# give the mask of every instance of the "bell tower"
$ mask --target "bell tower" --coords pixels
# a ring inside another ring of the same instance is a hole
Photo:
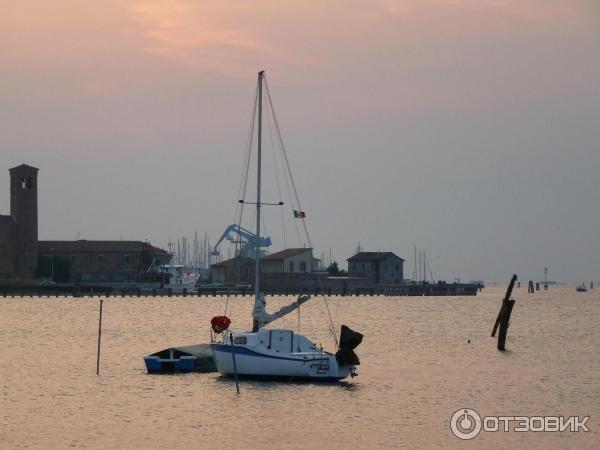
[[[37,198],[37,179],[38,169],[34,167],[23,164],[9,170],[11,182],[11,214],[17,225],[16,253],[15,270],[17,276],[23,278],[33,278],[38,264],[38,221]]]

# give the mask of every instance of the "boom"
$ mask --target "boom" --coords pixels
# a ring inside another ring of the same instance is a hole
[[[266,301],[263,294],[261,292],[255,300],[255,303],[253,311],[253,318],[257,328],[257,330],[278,319],[281,318],[300,307],[300,306],[311,298],[309,295],[302,295],[298,297],[296,301],[283,307],[279,310],[271,314],[266,312]]]

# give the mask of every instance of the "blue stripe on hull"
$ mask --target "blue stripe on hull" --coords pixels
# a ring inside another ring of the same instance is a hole
[[[304,383],[334,383],[339,382],[347,376],[341,377],[323,377],[301,376],[290,376],[260,375],[238,374],[238,378],[247,380],[270,381],[282,381]],[[223,377],[229,378],[233,378],[235,374],[222,374]]]
[[[226,345],[222,344],[211,344],[213,351],[219,351],[225,353],[234,353],[234,351],[236,355],[244,355],[257,357],[274,359],[291,361],[298,362],[327,361],[330,359],[328,358],[309,358],[311,359],[298,358],[280,357],[278,356],[260,353],[249,349],[247,347]]]

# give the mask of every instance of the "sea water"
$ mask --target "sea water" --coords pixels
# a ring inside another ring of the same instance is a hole
[[[325,384],[240,381],[240,395],[236,395],[234,382],[217,374],[147,375],[142,357],[167,347],[209,342],[210,318],[225,313],[232,319],[232,330],[247,330],[251,325],[252,298],[240,297],[104,298],[100,376],[96,375],[99,298],[0,298],[0,449],[31,448],[48,449],[77,448],[120,449],[137,448],[239,448],[250,449],[311,448],[352,449],[375,448],[600,448],[600,289],[578,294],[570,284],[530,294],[523,288],[513,290],[516,301],[508,334],[507,353],[499,352],[490,334],[506,287],[487,287],[475,297],[332,297],[328,301],[337,329],[343,323],[364,334],[364,342],[356,349],[361,361],[358,377],[339,384]],[[482,416],[588,416],[587,431],[544,432],[482,431],[472,440],[460,440],[451,432],[450,419],[456,411],[469,408]],[[295,312],[271,326],[295,329],[327,348],[334,351],[324,301],[316,297]],[[268,298],[270,311],[284,305],[293,298]]]

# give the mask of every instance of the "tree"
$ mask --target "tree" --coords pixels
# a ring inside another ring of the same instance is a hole
[[[337,262],[333,261],[326,270],[330,276],[335,276],[339,274],[339,268]]]
[[[348,275],[347,271],[339,269],[338,263],[334,261],[330,265],[326,270],[330,276],[346,276]]]

